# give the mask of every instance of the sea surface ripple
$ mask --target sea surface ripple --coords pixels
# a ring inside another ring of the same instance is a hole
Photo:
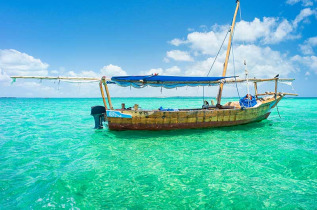
[[[1,98],[0,103],[0,209],[38,209],[43,207],[84,209],[125,208],[142,209],[146,208],[175,209],[204,208],[225,209],[255,209],[264,208],[317,209],[317,98],[286,98],[279,103],[280,119],[275,108],[268,120],[247,125],[213,129],[201,129],[166,131],[125,131],[93,130],[94,122],[90,114],[90,106],[102,105],[102,99],[12,99]],[[119,108],[124,101],[127,107],[138,103],[143,109],[154,108],[196,107],[201,105],[201,98],[113,98],[114,105]]]

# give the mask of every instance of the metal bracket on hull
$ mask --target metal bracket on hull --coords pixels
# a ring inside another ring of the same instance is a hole
[[[120,111],[108,110],[106,110],[106,113],[107,117],[120,118],[132,118],[132,115],[128,114],[121,113]]]

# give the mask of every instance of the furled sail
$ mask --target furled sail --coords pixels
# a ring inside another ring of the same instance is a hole
[[[117,85],[125,87],[130,86],[132,86],[136,88],[142,88],[148,86],[156,87],[173,88],[187,86],[193,86],[191,87],[200,86],[207,86],[218,85],[220,80],[222,80],[228,78],[233,78],[231,77],[197,77],[175,76],[171,76],[151,75],[147,75],[145,76],[116,76],[111,78],[111,81],[115,82]]]
[[[246,79],[239,79],[231,77],[196,77],[174,76],[148,75],[146,76],[118,76],[108,77],[104,78],[105,82],[108,84],[116,84],[124,87],[131,86],[138,88],[149,86],[157,87],[172,88],[187,86],[193,86],[191,87],[200,86],[213,86],[218,85],[222,83],[226,84],[230,84],[241,83],[246,82]],[[75,82],[79,83],[92,82],[99,82],[104,79],[102,78],[75,77],[66,77],[60,76],[56,77],[48,76],[11,76],[14,83],[16,79],[28,79],[51,80],[58,80],[66,82]],[[275,78],[265,79],[259,79],[255,78],[253,79],[248,79],[249,82],[272,82],[277,80],[280,83],[291,85],[294,79]]]
[[[276,80],[280,83],[289,84],[290,84],[296,79],[288,78],[275,78],[261,79],[256,78],[252,79],[248,79],[249,82],[272,82]],[[241,83],[247,82],[246,81],[248,80],[244,79],[231,79],[229,80],[225,80],[223,81],[225,85],[226,84]]]

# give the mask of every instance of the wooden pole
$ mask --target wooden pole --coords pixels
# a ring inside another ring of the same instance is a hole
[[[60,81],[67,80],[73,80],[91,82],[95,82],[93,81],[99,82],[100,80],[100,78],[96,78],[76,77],[53,77],[33,76],[11,76],[12,79],[32,79],[51,80],[62,80]],[[220,81],[204,81],[196,82],[198,81],[194,81],[190,83],[193,84],[200,83],[212,85],[217,85],[223,83]],[[223,81],[226,84],[246,82],[246,80],[244,79],[227,79]],[[260,82],[275,81],[275,78],[272,78],[268,79],[248,79],[249,82]],[[278,81],[281,82],[290,82],[294,81],[294,79],[288,78],[283,78],[285,79],[279,78]],[[157,84],[157,81],[149,81],[146,83],[151,84]],[[107,78],[104,80],[108,81],[111,81],[111,78]],[[172,83],[179,84],[179,82],[169,82]],[[140,82],[138,81],[140,80],[136,81],[134,82]]]
[[[275,92],[264,92],[266,93],[257,94],[257,96],[273,95],[275,95]],[[277,93],[277,95],[281,95],[279,94],[285,95],[298,96],[298,94],[290,93],[285,93],[281,92],[283,93]]]
[[[109,105],[111,110],[113,110],[113,108],[110,95],[108,87],[106,81],[106,77],[104,76],[103,75],[102,79],[106,92]]]
[[[60,76],[56,77],[46,76],[11,76],[11,78],[20,79],[38,79],[55,80],[75,80],[92,81],[100,81],[100,78],[96,78],[80,77],[68,77]],[[110,80],[109,78],[108,80]]]
[[[275,78],[275,100],[277,96],[277,94],[278,82],[278,78]]]
[[[255,95],[257,99],[258,97],[257,98],[258,91],[257,86],[257,82],[254,82]]]
[[[101,81],[100,80],[99,85],[100,89],[103,101],[106,111],[107,109],[107,104],[105,98],[104,91],[102,86],[103,82]]]
[[[222,76],[224,77],[226,76],[226,72],[227,70],[229,57],[230,53],[232,38],[235,24],[236,18],[240,3],[239,0],[237,0],[237,4],[235,12],[230,31],[230,35],[228,43],[227,51],[226,55],[226,59],[224,65]],[[217,107],[220,107],[221,100],[223,88],[223,83],[221,83],[219,87],[219,90],[217,98]]]

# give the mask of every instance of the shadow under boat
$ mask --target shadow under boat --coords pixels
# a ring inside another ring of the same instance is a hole
[[[268,120],[263,120],[265,121],[260,121],[252,123],[225,127],[209,128],[198,128],[188,129],[166,130],[153,131],[145,130],[123,130],[119,131],[117,130],[103,129],[95,130],[96,132],[95,133],[99,135],[106,135],[110,134],[116,137],[116,138],[125,139],[135,140],[151,138],[160,137],[183,136],[187,136],[200,134],[204,134],[218,132],[246,131],[247,132],[255,129],[264,128],[270,126],[272,126],[272,121]]]

